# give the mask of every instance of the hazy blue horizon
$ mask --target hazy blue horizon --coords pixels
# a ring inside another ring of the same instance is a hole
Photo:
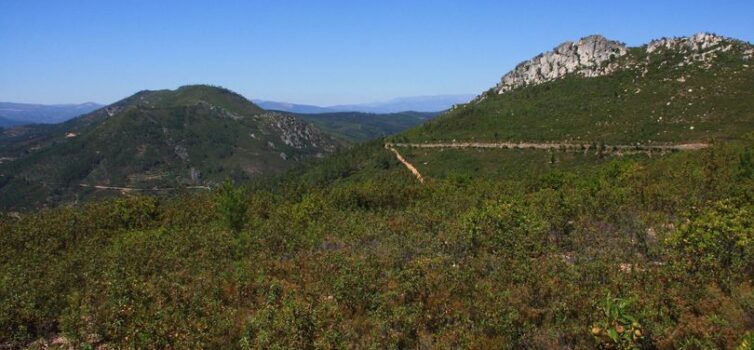
[[[0,1],[0,101],[47,104],[94,102],[106,105],[143,89],[172,89],[182,85],[198,83],[221,85],[253,99],[323,106],[383,101],[406,96],[476,94],[494,85],[500,77],[519,62],[566,41],[597,33],[635,47],[662,36],[681,36],[707,31],[748,41],[754,40],[754,26],[750,18],[754,10],[754,1],[689,2],[685,1],[610,3],[595,1],[574,1],[565,3],[507,4],[497,1],[386,1],[374,2],[352,1],[215,1],[211,4],[195,1],[148,1],[108,2],[88,0],[70,1]]]

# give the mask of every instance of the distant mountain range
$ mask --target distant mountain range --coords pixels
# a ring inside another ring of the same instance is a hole
[[[93,111],[102,107],[102,105],[90,102],[81,104],[63,104],[53,105],[31,104],[4,102],[0,102],[0,127],[7,127],[28,124],[50,124],[59,123],[70,119]]]
[[[382,114],[388,114],[413,111],[414,112],[440,112],[450,109],[453,105],[463,104],[473,99],[476,95],[468,94],[459,94],[455,95],[444,95],[401,97],[385,101],[360,104],[321,106],[262,100],[251,100],[256,104],[266,110],[280,111],[301,114],[314,114],[348,112],[356,112]],[[105,106],[95,103],[45,105],[41,104],[30,104],[7,102],[0,102],[0,128],[6,128],[23,125],[34,124],[53,124],[60,123],[96,110]]]
[[[402,97],[385,101],[359,104],[337,105],[324,107],[320,106],[261,100],[253,100],[254,103],[267,110],[275,110],[296,113],[321,113],[344,112],[385,113],[395,113],[408,111],[421,112],[440,112],[449,109],[454,105],[467,103],[475,97],[475,95],[469,94],[457,94],[453,95],[440,95],[424,96]]]

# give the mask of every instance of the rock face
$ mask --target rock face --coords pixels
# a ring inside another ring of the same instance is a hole
[[[652,53],[664,49],[669,49],[684,52],[701,52],[708,51],[713,48],[716,48],[726,41],[730,41],[723,37],[715,34],[707,33],[698,33],[688,37],[672,38],[664,38],[652,41],[648,44],[646,49],[647,53]]]
[[[754,56],[754,49],[749,49],[744,52],[743,59],[747,60],[751,60]]]
[[[683,65],[686,65],[700,62],[704,64],[704,68],[709,68],[712,61],[716,59],[720,53],[727,52],[733,49],[734,45],[741,44],[741,41],[709,33],[698,33],[688,37],[668,38],[664,38],[652,41],[647,46],[645,51],[649,54],[671,51],[685,55]],[[744,51],[742,59],[747,59],[747,55]]]
[[[560,45],[552,51],[541,54],[528,61],[520,63],[515,69],[503,76],[500,82],[494,90],[501,94],[522,86],[539,84],[561,78],[567,74],[574,73],[587,77],[595,77],[609,74],[617,69],[617,65],[612,63],[613,60],[626,54],[627,50],[625,44],[615,41],[611,41],[600,35],[592,35],[581,39],[575,42],[567,42]]]
[[[565,42],[554,49],[521,63],[503,77],[493,90],[499,95],[520,87],[540,84],[559,79],[569,74],[575,74],[585,77],[596,77],[611,74],[619,69],[643,66],[646,70],[651,57],[669,50],[684,55],[683,65],[703,62],[705,69],[722,53],[734,50],[740,50],[743,59],[750,60],[754,55],[754,51],[748,43],[710,33],[698,33],[688,37],[666,38],[655,40],[644,46],[647,54],[646,62],[638,62],[634,59],[616,60],[628,54],[628,50],[624,43],[609,40],[599,34],[585,37],[575,42]],[[482,101],[487,95],[483,94],[476,101]]]
[[[271,128],[275,129],[280,136],[280,140],[286,145],[299,150],[310,148],[314,148],[321,147],[325,152],[330,153],[335,151],[337,146],[316,128],[310,124],[294,117],[274,112],[269,112],[258,116],[266,121]],[[287,159],[287,156],[282,158]]]

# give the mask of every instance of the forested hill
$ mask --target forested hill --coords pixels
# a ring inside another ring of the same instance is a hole
[[[0,195],[3,199],[1,207],[10,208],[71,201],[116,193],[103,187],[119,187],[158,192],[179,187],[212,185],[229,176],[239,181],[258,175],[280,173],[300,161],[321,157],[336,150],[340,143],[310,124],[291,116],[265,111],[237,94],[225,89],[201,85],[182,87],[176,90],[143,91],[116,103],[67,122],[52,126],[28,127],[3,131],[0,144]]]

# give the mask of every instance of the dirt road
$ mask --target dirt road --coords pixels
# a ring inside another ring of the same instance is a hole
[[[499,143],[471,142],[453,142],[449,143],[385,143],[385,148],[393,152],[401,163],[423,184],[424,178],[415,166],[406,160],[395,148],[424,148],[441,149],[445,148],[456,149],[476,148],[491,149],[531,149],[561,151],[578,152],[582,152],[586,153],[591,151],[614,154],[633,154],[642,153],[646,154],[661,153],[679,151],[690,151],[703,149],[709,147],[711,144],[703,143],[671,144],[655,145],[599,145],[567,143],[532,143],[528,142],[514,143],[507,142]]]
[[[96,185],[80,184],[80,187],[85,187],[99,189],[116,190],[124,192],[139,191],[169,191],[179,189],[177,188],[138,188],[120,187],[106,186]],[[181,187],[181,189],[199,189],[210,190],[211,188],[207,186],[187,186],[185,187]]]
[[[410,171],[414,174],[414,176],[418,179],[420,183],[424,183],[424,179],[420,172],[409,162],[394,148],[386,143],[385,148],[391,151],[395,154],[397,159]]]
[[[711,146],[706,143],[671,144],[655,145],[600,145],[594,146],[590,144],[564,143],[532,143],[528,142],[514,143],[509,142],[497,143],[475,142],[451,142],[449,143],[386,143],[386,147],[433,148],[483,148],[506,149],[529,149],[552,150],[583,151],[593,149],[599,150],[600,148],[606,152],[656,152],[679,151],[687,151],[703,149]]]

